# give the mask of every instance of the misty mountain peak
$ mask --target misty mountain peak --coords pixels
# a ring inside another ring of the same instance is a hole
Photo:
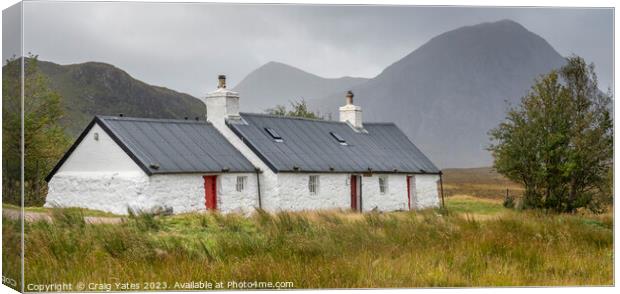
[[[351,89],[356,93],[356,103],[361,106],[367,121],[393,121],[435,162],[442,167],[466,167],[487,165],[491,163],[490,155],[485,149],[490,142],[486,133],[505,117],[506,100],[514,104],[525,94],[538,76],[563,65],[565,61],[544,39],[512,20],[502,20],[462,27],[440,34],[388,67],[376,77]],[[310,106],[324,113],[335,113],[340,101],[341,94],[336,93],[328,97],[312,102]]]
[[[269,69],[275,69],[294,70],[298,70],[302,71],[299,69],[281,62],[275,61],[270,61],[258,68],[259,69],[264,69],[262,70]]]
[[[248,74],[233,90],[241,94],[241,101],[240,106],[242,111],[262,112],[270,108],[280,105],[288,106],[291,102],[295,102],[302,99],[307,100],[322,98],[332,93],[345,91],[352,87],[367,81],[367,79],[359,78],[344,77],[335,79],[325,78],[307,72],[295,67],[280,62],[272,61],[265,64]]]

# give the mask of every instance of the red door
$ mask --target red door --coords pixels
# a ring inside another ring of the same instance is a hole
[[[408,203],[408,207],[410,211],[411,207],[411,176],[407,176],[407,180],[406,183],[407,187]]]
[[[350,187],[351,193],[351,208],[353,211],[357,211],[357,206],[358,208],[357,201],[357,176],[353,175],[352,174],[350,182],[351,188]]]
[[[205,197],[205,201],[206,209],[209,210],[213,210],[217,209],[217,202],[216,197],[217,193],[216,188],[216,180],[217,176],[203,176],[204,180]]]

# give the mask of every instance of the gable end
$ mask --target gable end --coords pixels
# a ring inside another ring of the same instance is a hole
[[[144,163],[140,161],[136,155],[121,141],[99,117],[95,116],[93,119],[78,137],[71,147],[67,151],[59,161],[45,178],[46,182],[49,182],[75,150],[82,142],[87,135],[95,125],[95,124],[99,126],[133,161],[142,170],[148,175],[152,175],[152,173]]]

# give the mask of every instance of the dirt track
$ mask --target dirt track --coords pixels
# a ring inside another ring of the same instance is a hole
[[[111,224],[115,223],[119,223],[123,221],[123,217],[103,217],[89,216],[85,216],[84,219],[86,223],[94,224],[103,223],[107,223]],[[48,213],[38,212],[30,212],[26,211],[24,218],[27,221],[37,221],[39,220],[52,221],[52,217]],[[2,213],[3,217],[14,219],[20,219],[20,211],[16,209],[9,209],[3,208]]]

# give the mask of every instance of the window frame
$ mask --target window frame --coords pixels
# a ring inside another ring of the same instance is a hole
[[[345,139],[338,134],[334,132],[330,132],[330,135],[341,145],[346,146],[348,145]]]
[[[309,175],[308,178],[308,190],[310,195],[317,195],[319,194],[320,184],[320,179],[319,175]]]
[[[267,128],[264,128],[268,135],[276,142],[283,142],[283,139],[281,135],[274,129],[270,127],[265,127]]]
[[[246,176],[238,176],[237,175],[235,188],[237,192],[241,192],[245,191],[246,186],[248,177]]]
[[[383,195],[387,194],[389,190],[388,177],[387,175],[382,175],[378,177],[379,191],[381,195]]]

